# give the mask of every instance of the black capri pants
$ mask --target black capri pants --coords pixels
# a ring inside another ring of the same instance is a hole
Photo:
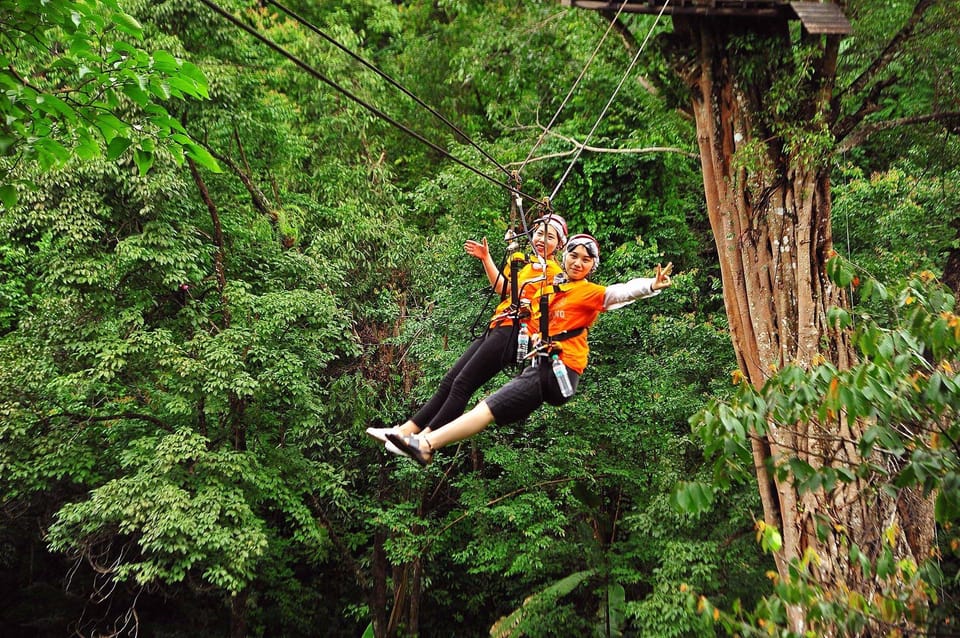
[[[517,422],[526,418],[545,402],[555,406],[563,405],[572,397],[563,397],[556,378],[553,373],[549,358],[541,356],[536,366],[528,367],[520,374],[484,400],[494,417],[496,423],[502,425]],[[567,372],[575,395],[580,375],[568,367]]]

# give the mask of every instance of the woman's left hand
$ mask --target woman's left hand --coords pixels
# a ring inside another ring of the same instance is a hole
[[[670,261],[664,268],[659,263],[656,268],[655,280],[651,286],[653,290],[660,290],[671,286],[672,282],[670,277],[673,265]]]

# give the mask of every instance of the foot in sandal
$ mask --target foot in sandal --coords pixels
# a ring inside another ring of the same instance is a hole
[[[394,445],[398,451],[411,458],[425,468],[432,461],[433,451],[428,441],[423,437],[416,435],[405,435],[391,432],[386,433],[387,440]],[[388,450],[393,451],[388,446]]]

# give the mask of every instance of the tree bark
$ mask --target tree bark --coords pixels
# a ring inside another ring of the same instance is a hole
[[[824,37],[819,42],[818,72],[799,86],[787,105],[782,92],[776,105],[777,83],[790,69],[790,38],[786,19],[726,19],[674,16],[676,63],[691,89],[708,215],[717,249],[731,336],[741,372],[757,388],[787,363],[809,368],[824,359],[846,370],[856,357],[844,333],[830,328],[825,315],[831,306],[847,306],[844,291],[832,284],[824,267],[832,252],[831,205],[828,159],[804,148],[803,141],[828,134],[838,40]],[[852,467],[861,462],[856,445],[863,423],[848,424],[843,414],[828,422],[799,424],[792,428],[770,427],[765,435],[752,437],[753,453],[765,522],[782,531],[783,549],[774,556],[781,579],[789,578],[789,564],[814,550],[819,560],[811,563],[814,578],[829,592],[856,591],[870,599],[880,583],[862,579],[850,562],[848,551],[852,542],[873,559],[878,556],[885,530],[894,530],[898,555],[925,558],[932,542],[933,518],[929,500],[909,493],[895,499],[855,480],[831,491],[799,492],[790,478],[782,480],[771,470],[770,460],[777,464],[795,456],[816,468],[830,465]],[[793,609],[790,618],[793,631],[805,631],[801,610]]]
[[[373,619],[374,635],[378,638],[385,638],[388,634],[387,593],[387,583],[389,575],[389,566],[384,548],[384,543],[386,539],[386,533],[382,530],[378,530],[374,535],[373,555],[371,564],[372,590],[370,594],[371,608]]]
[[[960,310],[960,249],[954,247],[948,254],[944,264],[943,283],[954,291],[957,301],[955,305],[956,309]],[[956,220],[952,225],[957,232],[957,239],[960,239],[960,220]]]
[[[225,274],[225,243],[217,206],[213,201],[202,177],[193,160],[187,157],[187,163],[192,176],[200,194],[210,213],[213,232],[213,237],[216,248],[214,255],[214,269],[223,317],[223,329],[230,328],[230,312],[228,303],[224,295],[224,290],[226,285]]]
[[[249,593],[246,589],[232,596],[230,607],[230,638],[246,638],[248,634],[248,621],[247,606]]]

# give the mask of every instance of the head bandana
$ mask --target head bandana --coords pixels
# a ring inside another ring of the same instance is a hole
[[[600,266],[600,254],[599,243],[595,238],[588,234],[583,233],[575,235],[569,239],[564,249],[566,253],[570,253],[578,246],[583,246],[586,250],[588,255],[594,258],[594,263],[591,273],[595,271]]]
[[[544,223],[556,230],[558,237],[558,245],[562,247],[567,242],[568,229],[565,219],[558,214],[550,213],[550,214],[537,218],[534,222],[535,226],[541,223]]]

